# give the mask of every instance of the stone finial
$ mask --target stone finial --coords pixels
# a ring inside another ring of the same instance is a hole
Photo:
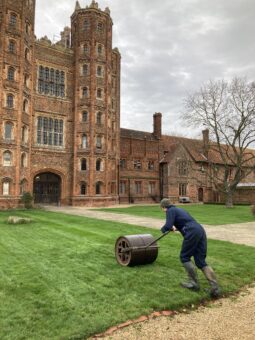
[[[92,0],[92,2],[90,6],[90,8],[93,8],[98,9],[98,3],[94,1],[96,0]]]
[[[52,44],[50,39],[45,35],[45,36],[40,38],[39,41],[40,42],[46,45],[50,46]]]
[[[115,52],[119,54],[120,54],[119,49],[116,47],[114,47],[113,50],[113,52]]]
[[[76,0],[75,11],[81,9],[81,7],[78,0],[77,2]]]
[[[109,7],[106,7],[105,9],[105,13],[109,15],[110,15],[110,11]]]

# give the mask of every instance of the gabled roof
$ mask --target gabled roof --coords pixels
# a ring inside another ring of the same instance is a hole
[[[215,164],[222,164],[224,163],[219,152],[217,149],[217,143],[210,142],[209,148],[207,154],[206,154],[203,140],[193,139],[181,137],[169,136],[162,136],[162,138],[166,152],[169,148],[169,152],[174,143],[183,145],[189,153],[192,158],[197,162],[206,162],[208,161]],[[230,147],[223,144],[222,147],[223,151],[225,148],[225,153],[228,154],[234,158],[234,154]],[[247,149],[246,154],[247,160],[253,155],[255,158],[255,149]],[[254,159],[247,162],[246,166],[255,166],[255,159]],[[229,165],[233,164],[231,161],[231,157],[229,157],[228,160]]]
[[[172,136],[162,136],[162,140],[164,144],[164,151],[169,151],[169,152],[173,151],[174,145],[176,146],[179,145],[183,145],[195,162],[196,161],[205,161],[207,160],[204,154],[203,141],[201,140]]]

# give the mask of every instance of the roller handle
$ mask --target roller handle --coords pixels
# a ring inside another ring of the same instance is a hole
[[[131,250],[142,249],[146,249],[148,248],[156,242],[165,236],[170,232],[170,230],[166,232],[156,239],[154,240],[150,243],[148,245],[136,247],[130,247],[122,250],[121,253],[125,253],[130,251]]]
[[[146,244],[145,249],[149,247],[153,244],[158,241],[165,236],[170,232],[170,230],[164,233],[159,237],[147,245]]]

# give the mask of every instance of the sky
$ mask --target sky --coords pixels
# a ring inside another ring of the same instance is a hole
[[[164,134],[201,138],[201,127],[195,129],[185,125],[181,117],[185,109],[184,101],[188,94],[196,92],[202,85],[210,80],[224,79],[229,81],[234,77],[246,77],[248,81],[255,80],[255,0],[249,0],[98,0],[99,9],[110,8],[113,24],[113,48],[117,46],[121,54],[121,127],[151,132],[153,128],[153,113],[162,112],[162,129]],[[36,0],[36,20],[35,33],[38,38],[47,35],[49,39],[55,42],[59,39],[59,34],[65,26],[70,26],[70,17],[74,11],[76,0],[70,0],[54,1],[50,0]],[[79,0],[82,9],[91,4],[91,0]]]

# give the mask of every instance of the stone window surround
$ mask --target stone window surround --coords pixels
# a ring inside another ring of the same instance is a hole
[[[5,100],[6,106],[4,106],[8,109],[14,109],[15,107],[15,95],[12,93],[8,93],[4,96],[6,96]]]
[[[119,191],[120,189],[120,194],[122,194],[122,195],[126,193],[126,187],[127,181],[123,180],[120,180],[120,184]]]
[[[148,193],[152,195],[155,194],[156,184],[156,182],[154,181],[149,181],[148,186]]]
[[[3,166],[12,166],[13,156],[11,151],[7,150],[6,149],[3,153],[3,160],[2,162]]]
[[[83,109],[85,110],[82,110],[81,115],[81,122],[86,123],[88,122],[89,118],[89,113],[87,109]]]
[[[11,66],[8,66],[7,77],[8,80],[11,81],[15,81],[16,79],[16,71],[15,67]]]
[[[11,38],[9,39],[8,40],[8,52],[14,54],[18,53],[17,52],[17,41],[15,39]]]
[[[47,96],[60,98],[62,99],[66,97],[66,93],[67,73],[65,69],[59,69],[54,66],[47,64],[43,64],[41,63],[37,65],[37,78],[36,76],[37,81],[36,92],[40,94],[41,95],[45,95]],[[45,83],[47,86],[47,90],[46,92]]]
[[[135,181],[134,185],[135,183],[135,193],[138,194],[142,194],[142,181]]]
[[[14,132],[14,124],[12,122],[6,121],[4,124],[4,139],[7,140],[13,140]]]
[[[10,186],[11,180],[9,179],[4,179],[2,182],[2,195],[5,196],[9,196],[10,194]]]
[[[38,147],[54,148],[58,148],[63,149],[65,144],[65,122],[63,118],[62,117],[60,118],[48,115],[43,115],[42,117],[41,113],[35,116],[35,130],[36,132],[34,138],[35,145],[40,146]],[[47,141],[49,137],[49,133],[51,130],[53,135],[55,131],[54,122],[56,119],[58,122],[58,126],[60,123],[60,130],[62,125],[62,133],[61,131],[56,132],[58,135],[57,139],[59,140],[57,141],[62,143],[61,145],[55,144],[54,144],[56,137],[52,136],[52,144],[46,143],[45,145],[43,138],[44,138],[43,131],[44,133],[43,119],[47,119],[49,125],[49,120],[52,119],[53,123],[53,129],[45,131],[46,133]],[[38,143],[38,126],[39,118],[41,118],[42,129],[40,129],[41,133],[41,143]],[[61,135],[62,137],[58,136]]]
[[[10,11],[8,14],[8,24],[10,27],[17,28],[18,24],[18,14],[13,11]]]
[[[187,185],[188,187],[187,183],[179,183],[179,196],[187,196]]]

